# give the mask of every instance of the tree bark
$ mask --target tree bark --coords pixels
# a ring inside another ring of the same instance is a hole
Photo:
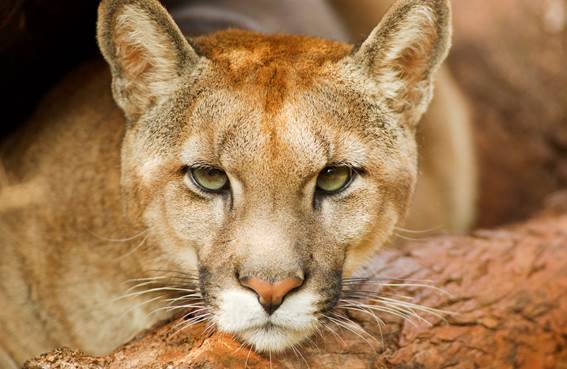
[[[491,231],[478,231],[468,237],[442,237],[410,243],[400,248],[383,251],[368,269],[368,275],[382,282],[357,285],[358,289],[375,291],[376,296],[406,296],[412,303],[450,312],[442,318],[421,311],[420,317],[407,320],[382,312],[376,315],[386,323],[381,328],[374,318],[364,313],[348,314],[348,318],[364,329],[366,333],[351,325],[353,332],[333,326],[294,353],[269,356],[255,353],[230,337],[219,333],[206,335],[202,325],[177,333],[175,320],[147,332],[105,357],[94,357],[69,349],[60,349],[29,361],[24,368],[105,368],[114,369],[137,368],[342,368],[409,369],[429,368],[567,369],[567,212],[546,212],[526,223]],[[390,286],[405,283],[414,286]]]

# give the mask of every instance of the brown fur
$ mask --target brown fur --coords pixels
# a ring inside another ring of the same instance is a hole
[[[477,192],[477,171],[472,136],[471,120],[465,99],[446,68],[442,67],[436,78],[435,94],[427,111],[422,118],[416,135],[419,147],[419,165],[420,171],[413,205],[405,226],[411,230],[432,232],[456,231],[463,232],[474,224]],[[355,7],[351,0],[330,0],[330,2],[342,16],[355,41],[361,42],[382,18],[394,1],[358,0]],[[412,237],[411,233],[405,235]]]
[[[320,70],[325,64],[336,62],[346,55],[351,51],[352,46],[313,37],[282,35],[263,35],[234,29],[193,39],[193,45],[199,54],[212,61],[218,69],[227,79],[231,88],[239,89],[247,85],[251,87],[259,85],[269,86],[265,109],[272,114],[277,112],[286,98],[286,95],[295,89],[306,89],[310,87]]]
[[[89,66],[73,75],[49,97],[26,131],[3,147],[3,159],[9,181],[6,192],[23,183],[37,188],[32,199],[4,205],[0,225],[3,236],[0,267],[0,347],[19,363],[30,355],[65,344],[96,353],[107,352],[167,314],[144,315],[165,303],[160,300],[147,301],[147,294],[114,300],[124,293],[124,280],[156,276],[156,270],[198,274],[199,290],[216,326],[264,350],[281,350],[308,337],[317,326],[317,315],[333,308],[341,288],[341,277],[350,274],[387,242],[406,216],[417,177],[415,128],[429,100],[433,76],[448,49],[449,15],[446,1],[403,0],[359,48],[305,36],[268,36],[233,30],[185,41],[163,8],[154,0],[105,0],[99,8],[98,38],[102,53],[111,67],[113,99],[122,110],[125,120],[107,92],[110,79],[100,66]],[[249,276],[275,282],[290,277],[306,278],[303,286],[286,298],[273,317],[274,331],[238,328],[261,313],[253,293],[239,285],[237,276]],[[315,194],[316,175],[326,166],[346,162],[360,171],[348,190],[327,198]],[[185,167],[202,162],[225,170],[231,182],[231,191],[218,196],[202,192],[186,177]],[[424,40],[403,38],[400,31],[414,22],[420,25]],[[413,11],[423,6],[430,18]]]

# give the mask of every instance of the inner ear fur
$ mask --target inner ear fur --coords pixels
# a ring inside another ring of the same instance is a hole
[[[390,108],[411,126],[415,125],[427,108],[432,96],[433,76],[447,55],[450,46],[451,32],[451,14],[449,0],[399,0],[390,9],[379,24],[355,52],[353,56],[354,63],[370,78],[376,81]]]
[[[146,111],[172,94],[178,86],[179,78],[189,68],[198,62],[199,57],[189,44],[167,12],[156,0],[103,0],[98,9],[97,38],[100,50],[110,66],[113,79],[112,88],[114,99],[124,112],[128,121],[135,121]]]

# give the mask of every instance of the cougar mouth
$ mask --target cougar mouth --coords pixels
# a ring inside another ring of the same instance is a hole
[[[314,329],[297,330],[268,323],[264,327],[251,329],[238,333],[237,336],[243,341],[253,346],[257,351],[264,352],[282,352],[302,342],[310,336],[312,335]]]
[[[316,309],[318,298],[314,293],[303,291],[289,296],[273,314],[269,314],[262,308],[253,292],[242,289],[234,289],[221,292],[218,298],[218,309],[214,314],[215,323],[218,329],[227,333],[233,334],[259,351],[272,352],[284,351],[291,346],[295,345],[308,338],[314,331],[319,322],[316,313]]]

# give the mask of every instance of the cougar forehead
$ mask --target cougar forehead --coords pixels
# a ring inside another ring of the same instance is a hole
[[[324,164],[347,160],[353,164],[362,164],[371,154],[366,149],[397,149],[400,142],[393,142],[404,133],[396,123],[387,124],[387,117],[364,95],[369,91],[357,91],[358,85],[366,85],[367,81],[344,80],[337,62],[350,53],[352,46],[337,42],[309,37],[284,35],[269,36],[238,30],[231,30],[193,39],[195,49],[209,61],[207,77],[203,78],[198,97],[188,110],[185,120],[187,137],[183,147],[183,160],[189,162],[203,155],[238,169],[241,163],[253,161],[275,164],[281,162],[287,164],[284,172],[275,171],[279,175],[294,170],[320,168]],[[314,173],[301,172],[303,176]],[[291,166],[290,158],[297,165]]]
[[[368,158],[367,147],[357,132],[331,127],[339,123],[326,118],[315,101],[305,104],[301,100],[315,97],[298,92],[296,96],[289,97],[277,113],[266,113],[263,105],[265,98],[262,93],[264,86],[256,86],[255,97],[243,91],[236,92],[224,90],[215,92],[197,102],[190,113],[187,137],[181,148],[181,156],[184,163],[205,162],[220,166],[236,179],[242,180],[245,187],[255,186],[254,181],[278,180],[290,187],[295,179],[305,182],[312,178],[327,164],[347,162],[362,167]]]
[[[194,40],[196,51],[212,62],[217,78],[222,78],[223,86],[236,89],[249,89],[248,93],[252,92],[258,85],[264,87],[265,100],[262,108],[268,113],[273,113],[278,111],[287,97],[300,90],[308,88],[317,77],[324,73],[328,65],[339,60],[350,52],[352,47],[346,44],[305,36],[279,35],[264,35],[238,30],[231,30],[200,37]]]
[[[276,82],[289,83],[298,82],[303,85],[310,81],[310,76],[316,75],[319,69],[327,63],[338,61],[352,50],[352,46],[344,43],[307,36],[289,35],[267,35],[239,30],[228,30],[192,39],[192,44],[198,53],[222,67],[229,75],[235,85],[255,79],[257,84],[263,84],[267,82],[275,82],[271,74],[275,70],[282,72],[287,77],[302,77],[292,80],[282,78]],[[278,85],[285,89],[286,85]]]

